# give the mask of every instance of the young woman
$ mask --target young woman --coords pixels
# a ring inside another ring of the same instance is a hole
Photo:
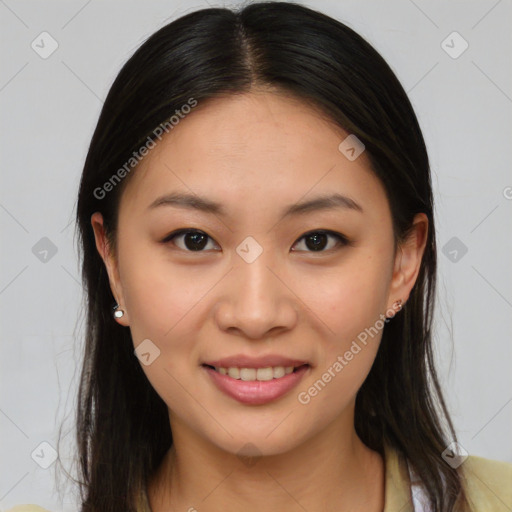
[[[432,352],[432,323],[436,278],[436,243],[429,161],[418,121],[403,88],[385,61],[367,42],[341,22],[294,3],[266,2],[250,4],[237,11],[217,8],[199,10],[174,21],[151,36],[126,63],[111,87],[90,146],[80,185],[77,216],[83,259],[83,278],[87,293],[87,336],[77,414],[83,512],[246,511],[498,511],[512,508],[512,465],[465,455],[457,440],[437,379]]]

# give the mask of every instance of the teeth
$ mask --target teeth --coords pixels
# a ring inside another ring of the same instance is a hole
[[[257,369],[255,377],[257,378],[255,379],[261,381],[265,381],[272,380],[274,377],[274,372],[272,367],[269,367],[265,368],[261,368]]]
[[[229,376],[236,379],[240,379],[240,371],[238,368],[234,367],[229,367],[231,368],[227,369],[227,372]]]
[[[268,381],[274,379],[280,378],[293,372],[294,368],[293,366],[286,367],[280,366],[275,367],[255,368],[243,368],[231,367],[227,368],[219,367],[215,367],[216,371],[223,375],[227,375],[235,379],[246,381]]]
[[[244,381],[248,381],[257,379],[256,378],[256,376],[257,370],[253,368],[241,368],[240,371],[240,379]]]
[[[283,377],[286,373],[286,371],[284,367],[275,367],[273,373],[274,378],[278,378]],[[293,372],[293,368],[292,366],[292,370]]]

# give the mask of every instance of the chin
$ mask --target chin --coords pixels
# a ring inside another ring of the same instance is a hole
[[[247,432],[242,435],[237,435],[232,438],[227,435],[222,439],[214,439],[210,438],[210,442],[216,445],[218,449],[239,457],[257,458],[265,456],[275,456],[283,454],[292,450],[297,447],[300,443],[296,435],[291,435],[284,430],[279,434],[275,431],[269,436],[269,430],[254,432]]]

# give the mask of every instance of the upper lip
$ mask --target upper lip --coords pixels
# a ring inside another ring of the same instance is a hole
[[[218,367],[229,368],[229,367],[248,368],[256,368],[275,367],[279,366],[288,367],[292,366],[296,367],[308,364],[307,361],[297,359],[293,359],[279,355],[271,355],[273,354],[260,357],[252,357],[245,355],[236,355],[216,360],[206,361],[202,364]]]

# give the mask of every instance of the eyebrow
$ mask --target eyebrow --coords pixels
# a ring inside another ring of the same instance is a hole
[[[327,195],[322,195],[309,200],[293,204],[286,207],[281,213],[281,219],[287,216],[303,215],[315,211],[325,210],[337,208],[342,208],[357,211],[363,214],[363,208],[356,202],[353,199],[338,193]],[[155,200],[149,205],[148,209],[153,209],[162,206],[172,206],[187,209],[195,210],[226,217],[227,213],[223,205],[210,199],[193,194],[175,192],[160,197]]]

